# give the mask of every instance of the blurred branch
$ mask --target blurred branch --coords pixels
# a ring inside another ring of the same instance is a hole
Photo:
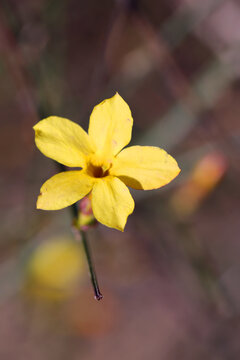
[[[162,35],[168,43],[171,49],[176,47],[183,41],[185,37],[195,29],[201,23],[206,19],[220,7],[226,0],[209,0],[205,2],[204,1],[194,2],[190,5],[185,3],[179,7],[169,19],[162,25],[161,30]]]
[[[125,21],[121,12],[112,31],[111,50],[116,46],[123,30],[126,19],[132,19],[133,23],[144,41],[148,50],[143,52],[142,56],[146,57],[145,61],[149,62],[148,66],[156,68],[163,80],[165,86],[174,97],[176,103],[163,118],[155,121],[155,125],[140,139],[140,143],[145,144],[149,143],[149,138],[153,145],[161,146],[167,149],[172,149],[176,144],[180,143],[196,124],[203,111],[207,110],[212,106],[223,90],[233,79],[233,73],[226,67],[215,61],[211,62],[208,66],[207,70],[200,75],[195,83],[191,85],[182,73],[171,54],[172,47],[175,47],[179,43],[172,44],[168,36],[161,36],[159,31],[156,31],[148,20],[140,12],[131,10],[131,17],[125,16]],[[184,5],[179,8],[166,23],[171,23],[172,19],[177,22],[174,28],[174,35],[177,37],[182,34],[181,40],[196,26],[218,8],[223,2],[223,0],[211,0],[208,4]],[[126,81],[126,92],[133,91],[144,79],[149,74],[150,68],[149,71],[142,71],[138,78],[130,82]],[[187,15],[192,22],[190,26],[186,29],[182,26],[182,22]],[[116,76],[115,82],[124,85],[124,77],[122,73],[120,76]],[[131,3],[131,1],[123,1],[124,5]],[[134,51],[139,54],[141,48]]]
[[[133,16],[134,24],[145,41],[146,45],[151,53],[154,60],[154,64],[156,68],[159,72],[165,84],[176,101],[182,102],[192,113],[198,112],[201,108],[201,104],[198,97],[194,92],[191,87],[189,83],[179,68],[174,59],[171,53],[169,46],[159,34],[156,31],[146,17],[138,13]]]
[[[177,103],[166,115],[161,118],[161,121],[156,120],[154,125],[145,134],[145,135],[137,141],[144,145],[151,141],[152,144],[157,146],[161,145],[164,149],[170,150],[184,139],[189,132],[191,131],[198,121],[198,117],[182,107],[181,103]],[[210,63],[206,70],[200,75],[193,85],[196,93],[198,93],[201,103],[202,111],[207,109],[212,106],[223,91],[233,79],[233,74],[230,69],[216,61]]]
[[[25,70],[25,63],[15,39],[15,37],[5,21],[3,13],[0,6],[0,54],[4,59],[7,66],[10,74],[16,86],[17,94],[17,99],[25,121],[26,121],[28,126],[36,123],[39,119],[36,105],[32,95],[33,91],[27,74]]]

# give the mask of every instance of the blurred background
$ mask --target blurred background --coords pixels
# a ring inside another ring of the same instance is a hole
[[[238,0],[100,0],[79,1],[75,0],[0,0],[0,150],[1,187],[0,206],[0,359],[85,359],[175,360],[222,359],[234,360],[240,358],[240,239],[240,190],[239,185],[240,161],[240,4]],[[32,126],[43,117],[57,115],[71,119],[87,129],[89,117],[93,107],[104,99],[113,96],[117,90],[132,109],[134,121],[132,144],[161,146],[176,158],[182,170],[177,179],[164,188],[156,191],[131,191],[136,202],[135,212],[130,216],[124,234],[102,226],[89,230],[89,238],[100,285],[105,298],[99,302],[94,300],[85,257],[82,246],[74,240],[71,230],[72,219],[69,208],[53,212],[36,211],[35,204],[42,183],[58,171],[56,164],[42,155],[35,147]]]

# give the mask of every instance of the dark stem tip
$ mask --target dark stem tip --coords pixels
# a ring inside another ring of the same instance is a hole
[[[97,294],[93,297],[98,301],[99,301],[103,299],[103,295],[100,293]]]

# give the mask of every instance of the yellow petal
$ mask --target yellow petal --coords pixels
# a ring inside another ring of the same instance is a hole
[[[105,100],[98,105],[94,107],[93,111],[90,117],[89,130],[89,135],[92,141],[96,146],[97,150],[101,153],[106,154],[111,154],[115,155],[125,146],[130,142],[131,138],[132,127],[133,121],[130,109],[126,102],[122,98],[118,93],[111,98]]]
[[[111,177],[107,177],[98,180],[94,185],[92,192],[92,207],[94,215],[98,221],[107,226],[123,231],[127,220],[128,215],[132,213],[134,209],[134,202],[130,193],[128,189],[124,184],[124,183],[117,178]]]
[[[136,189],[150,190],[155,189],[167,184],[179,174],[180,170],[175,159],[168,154],[164,150],[157,147],[143,146],[135,146],[124,149],[115,159],[112,167],[110,170],[110,175],[118,176],[126,185]]]
[[[85,164],[85,157],[93,151],[88,134],[77,124],[67,119],[55,116],[52,116],[40,121],[33,127],[35,131],[35,141],[38,148],[44,155],[57,161],[67,166],[74,167],[83,167]]]
[[[93,185],[94,179],[87,175],[81,171],[67,171],[55,175],[48,180],[44,183],[40,190],[40,194],[37,201],[37,208],[45,210],[56,210],[61,209],[70,205],[76,202],[88,194],[91,190]]]

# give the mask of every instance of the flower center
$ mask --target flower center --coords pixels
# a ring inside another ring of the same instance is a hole
[[[105,177],[109,175],[109,170],[111,166],[111,162],[110,160],[102,159],[96,156],[97,155],[93,155],[88,159],[87,164],[87,168],[86,170],[88,174],[89,175],[96,178],[100,178]]]
[[[98,178],[104,177],[108,175],[108,170],[104,170],[101,166],[94,166],[94,165],[90,163],[89,165],[88,163],[87,172],[88,174],[93,177]]]

